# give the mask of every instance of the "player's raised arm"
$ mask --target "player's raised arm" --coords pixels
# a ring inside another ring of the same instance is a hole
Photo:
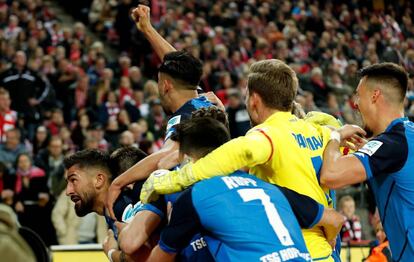
[[[155,29],[152,25],[150,19],[150,7],[143,5],[138,5],[138,7],[133,10],[131,15],[136,24],[137,28],[143,33],[146,38],[150,43],[152,47],[160,59],[163,60],[165,54],[170,52],[177,51],[174,47],[163,38]]]

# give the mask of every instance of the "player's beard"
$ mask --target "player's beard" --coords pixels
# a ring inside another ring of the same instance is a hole
[[[75,211],[77,216],[82,217],[92,212],[93,211],[93,207],[94,201],[93,201],[95,197],[93,192],[88,192],[86,190],[82,196],[80,196],[79,195],[80,201],[76,202],[75,205]]]

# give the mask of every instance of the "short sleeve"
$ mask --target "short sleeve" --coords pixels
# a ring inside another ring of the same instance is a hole
[[[164,141],[167,141],[175,131],[175,130],[174,126],[178,124],[182,121],[182,116],[180,115],[175,115],[177,116],[173,116],[171,119],[170,118],[167,124],[166,133]]]
[[[324,207],[320,204],[311,198],[305,195],[300,194],[294,191],[284,187],[278,187],[287,199],[298,221],[301,228],[311,228],[319,222],[322,216],[324,211]]]
[[[401,125],[394,127],[392,131],[384,133],[381,135],[373,139],[366,144],[354,154],[362,163],[365,169],[366,173],[368,179],[385,174],[388,174],[396,172],[404,166],[408,156],[408,146],[404,131],[404,127]]]
[[[160,196],[157,200],[149,203],[145,205],[144,209],[149,210],[157,214],[163,219],[165,216],[167,208],[167,203],[165,197],[166,196]]]
[[[141,211],[146,210],[150,211],[158,215],[162,220],[165,216],[166,206],[165,201],[163,197],[161,197],[156,201],[146,204],[142,204],[139,200],[138,202],[134,201],[125,194],[121,194],[118,198],[114,204],[113,208],[115,216],[118,220],[127,223],[131,221],[135,215],[137,213]]]
[[[187,246],[188,246],[192,238],[195,234],[200,232],[201,228],[201,224],[197,213],[192,202],[191,192],[191,188],[186,190],[182,193],[174,204],[172,210],[170,222],[162,232],[159,243],[160,248],[164,251],[168,253],[178,253]]]

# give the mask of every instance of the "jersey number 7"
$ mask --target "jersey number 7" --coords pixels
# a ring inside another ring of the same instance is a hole
[[[289,246],[294,244],[289,233],[287,229],[283,223],[277,210],[274,204],[270,201],[270,197],[265,193],[263,189],[259,189],[244,189],[236,190],[244,202],[247,202],[255,200],[260,200],[263,206],[264,206],[265,212],[269,222],[282,245]]]

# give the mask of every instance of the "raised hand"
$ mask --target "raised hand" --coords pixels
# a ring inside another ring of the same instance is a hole
[[[131,14],[132,19],[135,21],[136,25],[139,30],[144,32],[145,31],[152,28],[151,22],[150,19],[150,9],[148,6],[142,5],[138,5],[138,7],[134,9],[133,10]]]

